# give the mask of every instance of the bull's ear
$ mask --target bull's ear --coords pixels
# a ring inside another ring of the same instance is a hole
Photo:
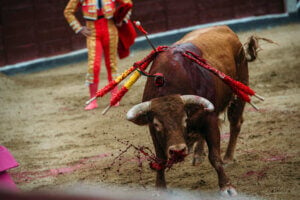
[[[146,113],[142,114],[135,118],[130,120],[128,119],[126,119],[136,124],[141,126],[146,125],[150,123],[152,117],[150,116],[152,116],[150,112],[148,113]]]
[[[148,102],[145,102],[138,104],[134,106],[128,111],[126,115],[126,119],[138,125],[145,125],[149,123],[150,121],[150,115],[151,101],[146,101]]]
[[[200,119],[207,113],[204,109],[203,106],[195,104],[188,104],[190,105],[185,105],[185,109],[188,119],[188,124],[197,124],[199,123],[199,119]]]
[[[195,104],[188,104],[187,106],[186,104],[184,108],[188,117],[189,118],[200,112],[204,112],[204,110],[203,106]]]
[[[203,106],[190,104],[191,105],[187,105],[186,104],[185,109],[189,122],[193,124],[197,124],[199,119],[200,118],[206,114],[207,113],[204,109]]]

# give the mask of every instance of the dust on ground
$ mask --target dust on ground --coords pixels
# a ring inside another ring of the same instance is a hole
[[[86,61],[37,73],[8,77],[4,75],[0,75],[0,144],[6,146],[14,156],[21,166],[10,171],[19,188],[25,191],[50,190],[56,188],[61,188],[78,183],[94,185],[103,184],[125,185],[129,187],[154,187],[155,173],[148,166],[146,161],[142,162],[143,168],[139,167],[136,159],[134,150],[130,149],[119,159],[113,164],[113,159],[127,147],[117,140],[128,141],[132,144],[153,147],[147,127],[139,127],[125,120],[125,115],[130,107],[141,101],[145,78],[141,78],[126,95],[122,101],[120,106],[112,108],[105,116],[101,115],[102,110],[108,105],[110,94],[99,100],[99,108],[92,111],[84,111],[84,104],[88,97],[88,91],[84,84],[84,78],[86,70]],[[242,193],[267,199],[299,199],[300,169],[300,148],[299,132],[300,122],[300,91],[299,87],[300,77],[300,24],[291,24],[268,29],[238,33],[242,42],[246,42],[247,37],[254,34],[271,39],[279,44],[273,45],[262,42],[262,50],[257,61],[249,64],[251,87],[267,99],[263,102],[254,102],[262,109],[257,112],[247,105],[244,115],[245,120],[238,142],[235,162],[225,169],[238,191]],[[185,162],[177,164],[166,173],[166,178],[169,188],[179,188],[184,190],[209,192],[218,190],[216,174],[207,159],[200,166],[192,167],[190,155]],[[132,53],[130,57],[120,61],[120,71],[127,69],[136,61],[140,60],[149,53],[150,49]],[[228,124],[226,118],[222,128],[222,153],[227,145]],[[100,89],[106,84],[106,78],[105,67],[102,68]]]

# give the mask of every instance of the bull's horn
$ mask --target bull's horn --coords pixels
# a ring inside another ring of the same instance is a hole
[[[143,102],[134,106],[128,111],[126,115],[126,119],[130,121],[133,121],[142,114],[147,112],[150,111],[151,105],[151,101],[146,101],[148,102]]]
[[[214,106],[210,101],[205,98],[199,96],[193,95],[182,95],[181,98],[184,104],[196,104],[201,105],[203,106],[205,110],[210,112],[214,111]]]

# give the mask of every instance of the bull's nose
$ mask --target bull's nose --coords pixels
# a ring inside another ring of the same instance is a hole
[[[175,155],[177,154],[181,154],[182,156],[186,156],[188,154],[188,150],[187,145],[182,143],[182,144],[173,145],[168,148],[168,158],[170,158]]]

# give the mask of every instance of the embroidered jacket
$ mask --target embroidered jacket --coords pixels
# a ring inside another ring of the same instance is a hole
[[[80,32],[82,28],[82,26],[75,16],[75,13],[81,5],[84,19],[91,20],[97,20],[99,12],[97,8],[97,1],[99,0],[70,0],[67,5],[64,11],[64,15],[67,20],[69,24],[75,32],[76,33]],[[100,0],[101,2],[102,7],[100,11],[103,15],[105,18],[109,19],[113,17],[116,8],[115,3],[115,2],[124,3],[132,3],[132,1],[130,0]]]

